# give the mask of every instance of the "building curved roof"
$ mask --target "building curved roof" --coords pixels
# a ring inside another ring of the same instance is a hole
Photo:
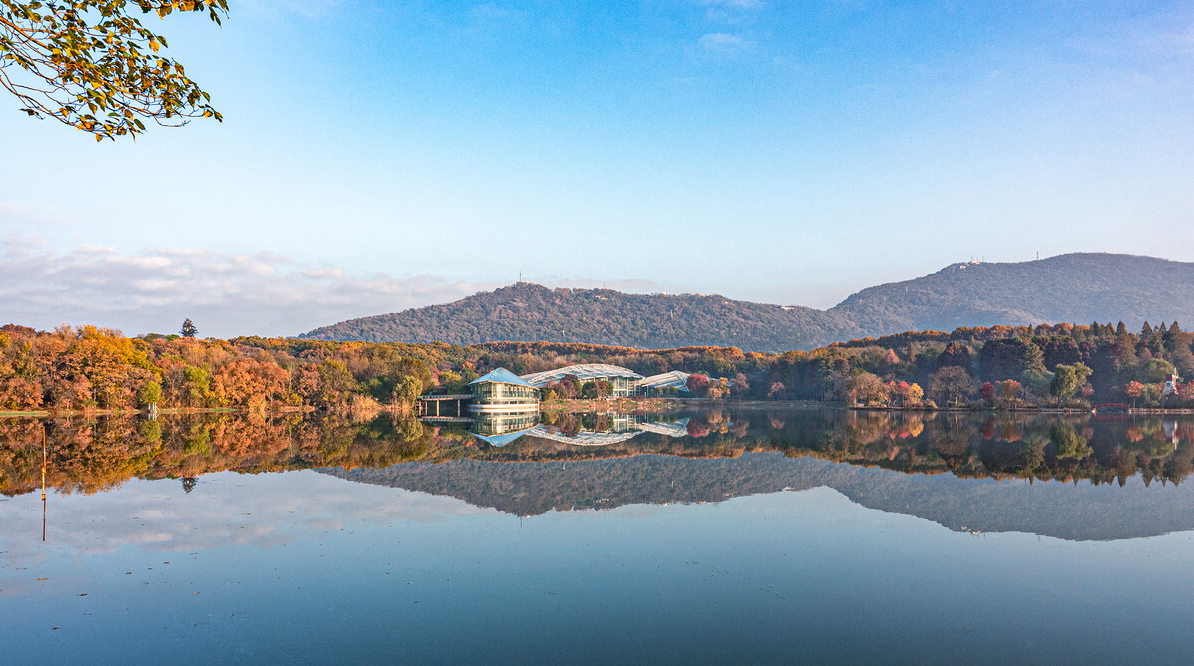
[[[565,375],[575,375],[581,382],[612,377],[620,377],[635,380],[641,380],[642,376],[626,368],[607,364],[579,364],[542,372],[525,375],[521,378],[533,386],[540,388],[550,383],[560,381]]]
[[[469,385],[484,383],[500,383],[511,384],[533,388],[539,388],[502,367],[500,367],[487,374],[469,383]]]
[[[683,390],[687,390],[687,380],[690,374],[677,370],[644,378],[636,383],[636,387],[642,387],[658,389],[671,388],[675,388]]]

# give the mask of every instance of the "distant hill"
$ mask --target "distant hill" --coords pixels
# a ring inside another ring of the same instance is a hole
[[[845,317],[871,336],[927,329],[950,331],[961,326],[1071,322],[1078,323],[1123,321],[1135,330],[1146,320],[1154,324],[1176,320],[1185,325],[1194,324],[1194,263],[1182,263],[1148,257],[1111,254],[1069,254],[1027,263],[969,263],[952,265],[930,276],[863,289],[829,311]]]
[[[356,319],[317,329],[301,337],[332,340],[427,342],[438,341],[464,345],[492,341],[530,341],[575,342],[648,348],[666,348],[688,346],[738,346],[751,351],[780,351],[817,347],[833,341],[855,337],[860,331],[841,315],[805,307],[785,307],[730,300],[718,295],[629,294],[603,289],[550,289],[536,284],[522,283],[477,294],[451,303]]]
[[[611,290],[556,289],[525,283],[476,294],[455,302],[345,321],[299,336],[312,339],[419,342],[440,341],[463,345],[494,341],[540,341],[577,342],[656,349],[689,346],[736,346],[745,350],[775,352],[816,347],[853,338],[930,329],[950,331],[957,327],[1068,322],[1124,322],[1135,330],[1145,321],[1194,324],[1194,264],[1145,257],[1109,254],[1069,254],[1032,262],[954,264],[932,275],[863,289],[828,311],[798,306],[780,306],[737,301],[714,295],[627,294]]]

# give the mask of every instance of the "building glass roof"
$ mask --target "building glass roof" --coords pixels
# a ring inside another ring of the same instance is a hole
[[[499,367],[487,374],[469,383],[469,385],[484,383],[499,383],[510,384],[534,388],[539,388],[504,368]]]
[[[567,375],[575,375],[581,382],[612,377],[619,377],[636,380],[642,379],[642,376],[626,368],[607,364],[579,364],[542,372],[525,375],[521,378],[531,385],[540,388],[553,382],[557,382]]]
[[[690,374],[680,371],[672,371],[670,372],[656,375],[645,378],[636,383],[636,387],[642,387],[659,389],[666,388],[674,388],[687,390],[687,380]]]

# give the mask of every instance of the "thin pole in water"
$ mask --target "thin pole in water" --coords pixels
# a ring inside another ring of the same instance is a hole
[[[42,541],[46,542],[46,525],[47,505],[46,482],[47,457],[46,440],[46,428],[43,422],[42,434],[43,446],[43,464],[41,469],[42,483],[42,491],[41,496],[43,503],[43,524]]]

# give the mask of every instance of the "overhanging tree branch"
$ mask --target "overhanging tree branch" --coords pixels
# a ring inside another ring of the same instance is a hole
[[[210,96],[186,75],[182,64],[158,53],[169,46],[164,38],[145,27],[131,10],[164,18],[176,11],[194,12],[206,11],[209,19],[219,25],[228,12],[227,0],[0,0],[0,85],[20,100],[22,111],[37,118],[50,118],[95,135],[97,140],[127,135],[133,137],[146,130],[142,119],[151,119],[161,126],[182,126],[198,116],[222,121],[222,116],[210,103]]]

